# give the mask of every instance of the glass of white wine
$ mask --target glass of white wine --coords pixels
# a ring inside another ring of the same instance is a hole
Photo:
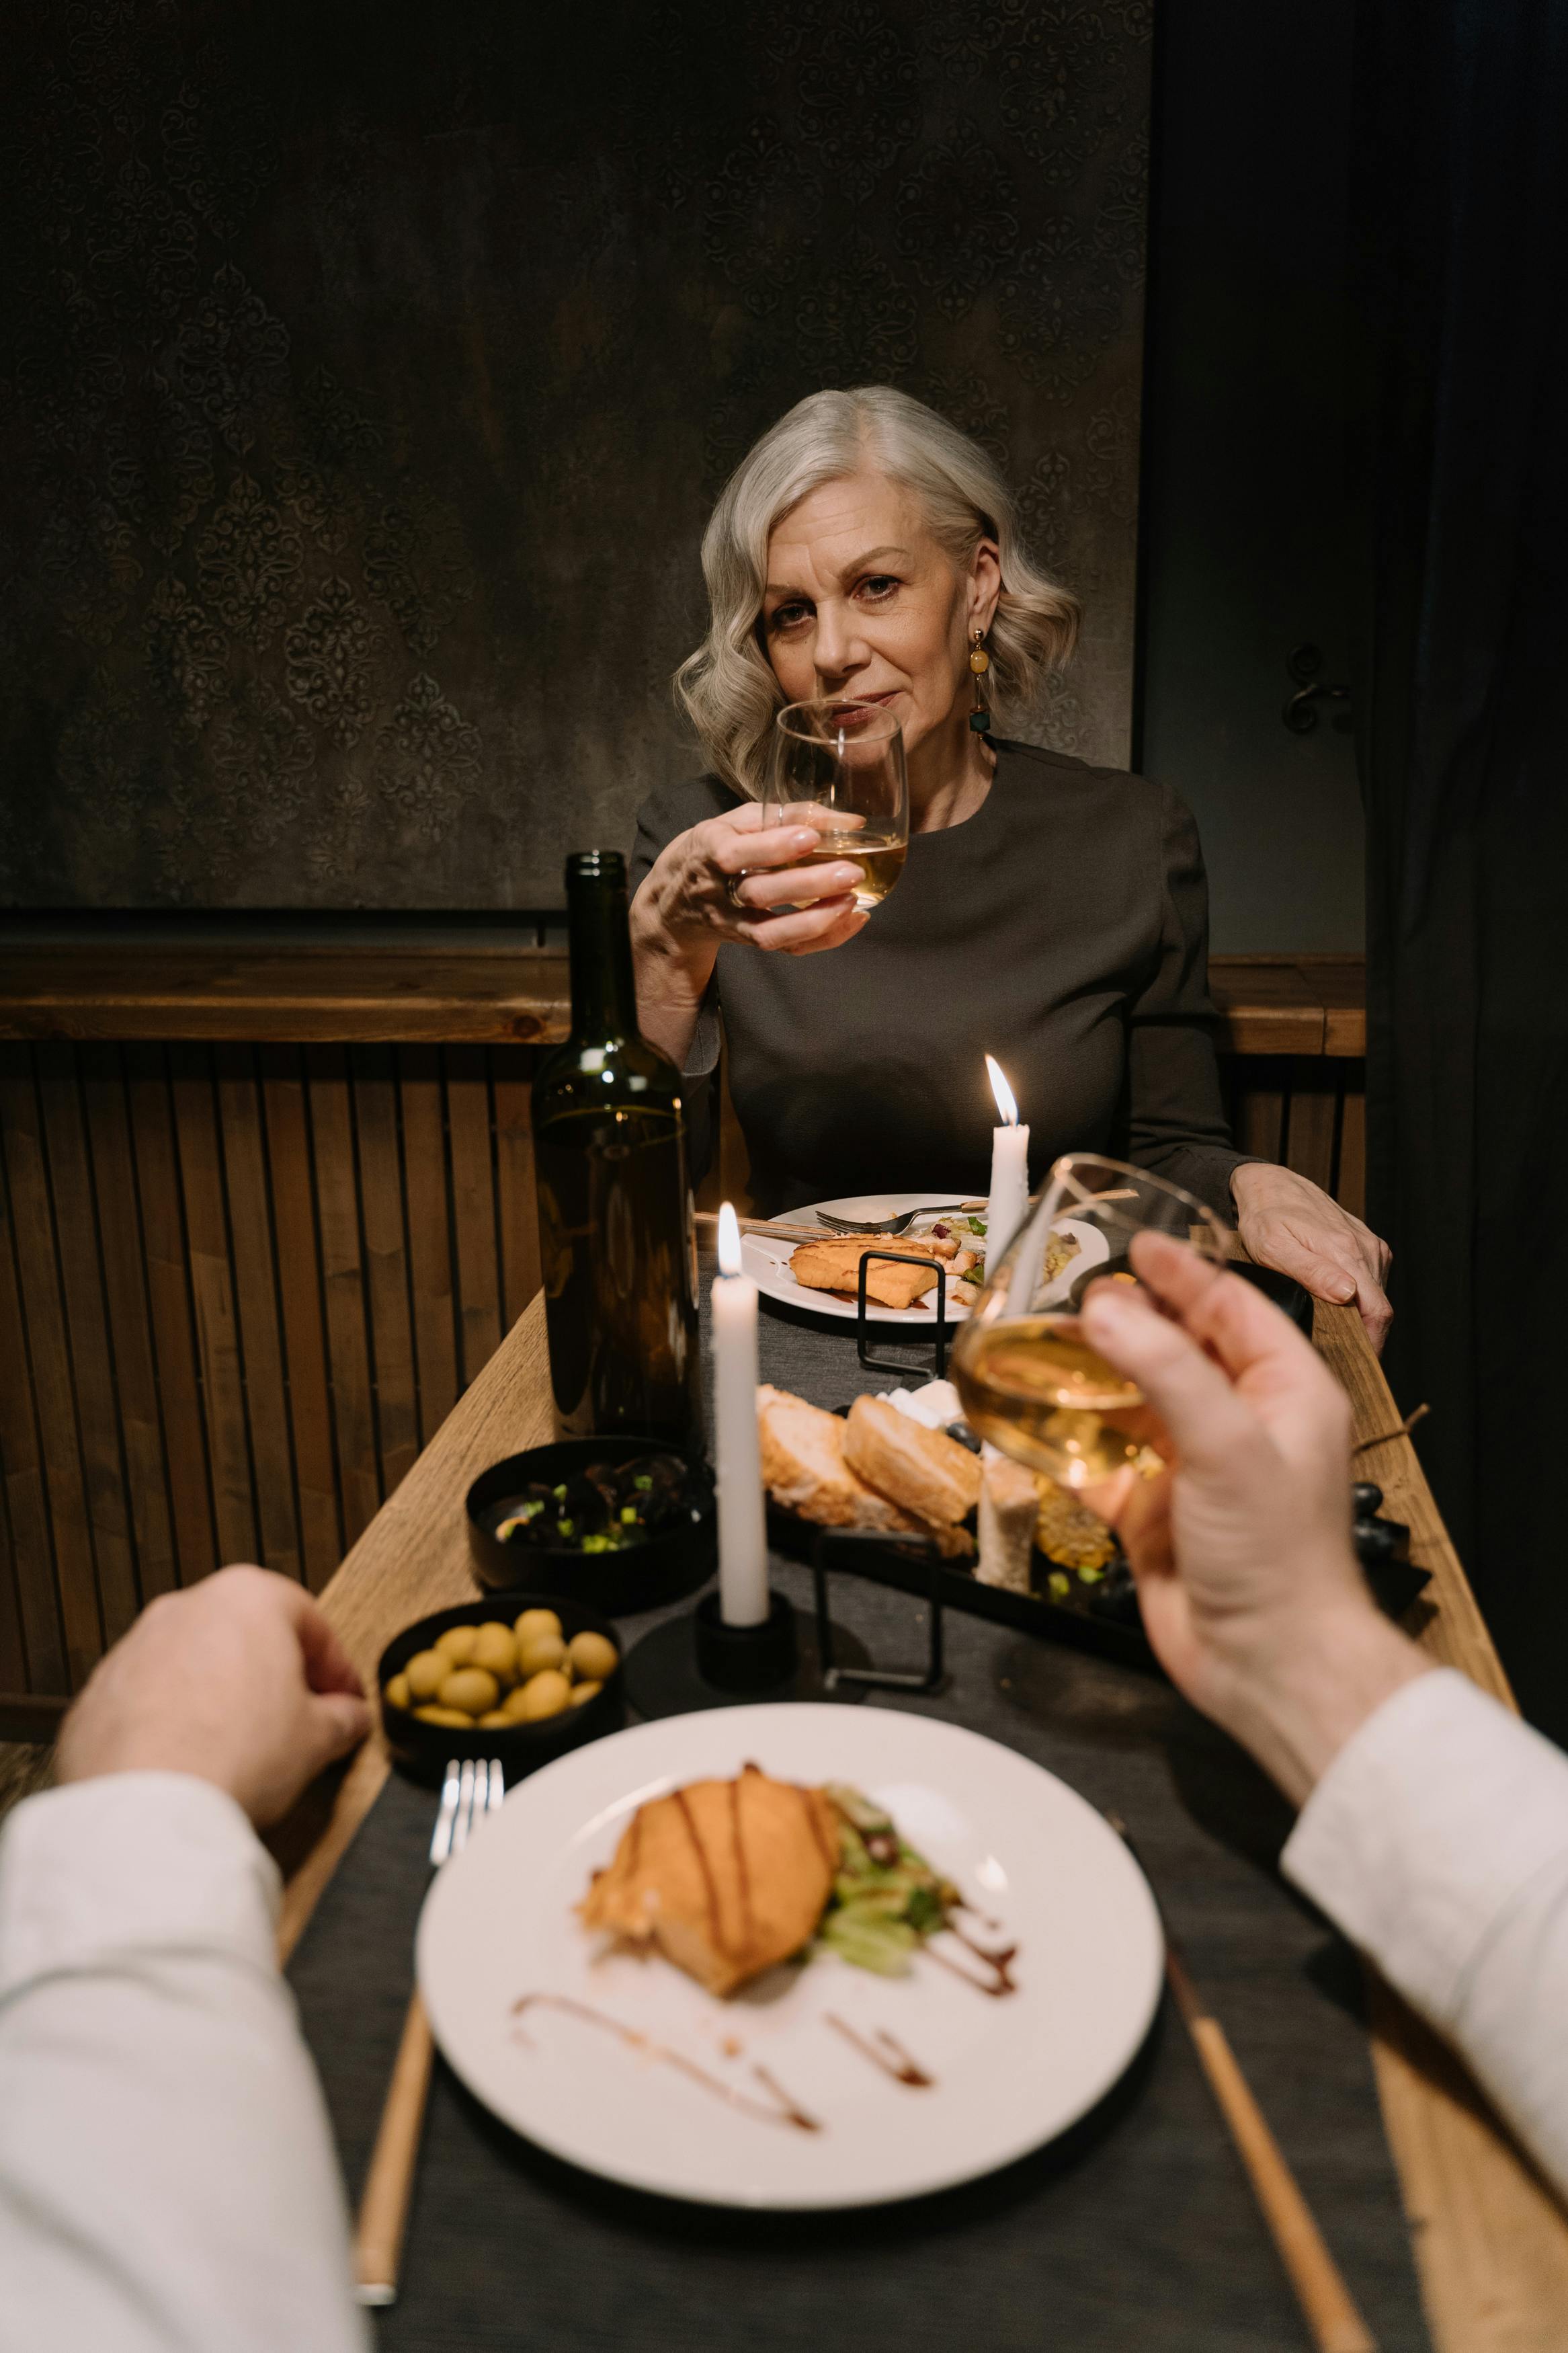
[[[1207,1208],[1181,1188],[1124,1163],[1077,1153],[1058,1159],[1029,1217],[995,1267],[987,1264],[984,1293],[953,1344],[952,1374],[972,1429],[1012,1458],[1074,1490],[1089,1488],[1131,1466],[1139,1472],[1157,1469],[1159,1457],[1149,1450],[1161,1430],[1138,1387],[1095,1352],[1083,1335],[1078,1309],[1090,1282],[1107,1277],[1136,1282],[1130,1250],[1140,1233],[1158,1231],[1189,1243],[1208,1260],[1224,1261],[1225,1231]]]
[[[859,867],[862,878],[853,893],[858,908],[876,907],[893,888],[905,863],[909,837],[909,797],[902,728],[883,706],[844,699],[823,699],[793,703],[777,713],[763,804],[763,827],[799,822],[816,828],[821,844],[794,862],[805,868],[847,859]]]

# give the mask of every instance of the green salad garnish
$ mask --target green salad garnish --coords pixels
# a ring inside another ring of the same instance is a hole
[[[886,1812],[849,1785],[829,1783],[825,1790],[839,1819],[840,1866],[816,1941],[854,1965],[889,1977],[905,1973],[921,1942],[945,1926],[948,1912],[959,1905],[959,1892],[938,1873],[900,1836]]]

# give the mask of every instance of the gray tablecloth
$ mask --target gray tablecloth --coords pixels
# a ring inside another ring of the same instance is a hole
[[[376,2322],[386,2353],[667,2352],[826,2353],[877,2345],[969,2344],[994,2353],[1261,2353],[1310,2343],[1181,2024],[1166,2007],[1142,2054],[1117,2091],[1065,2141],[984,2182],[926,2201],[837,2217],[750,2217],[685,2207],[605,2185],[544,2156],[493,2121],[437,2063],[398,2305]],[[1046,1766],[1132,1829],[1156,1890],[1384,2352],[1427,2347],[1408,2242],[1373,2087],[1355,1957],[1277,1877],[1288,1810],[1246,1757],[1153,1677],[950,1612],[947,1685],[934,1699],[894,1702],[981,1730]],[[405,2005],[434,1799],[395,1778],[365,1823],[300,1943],[290,1974],[325,2086],[352,2199],[361,2188]],[[851,1332],[764,1311],[762,1376],[829,1406],[890,1381],[859,1373]],[[924,1647],[919,1604],[902,1594],[837,1576],[834,1613],[883,1663],[912,1662]],[[804,1602],[805,1573],[781,1561],[777,1582]],[[624,1621],[632,1640],[653,1618]]]

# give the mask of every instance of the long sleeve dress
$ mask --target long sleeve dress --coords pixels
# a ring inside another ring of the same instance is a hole
[[[997,1058],[1029,1124],[1032,1186],[1065,1150],[1100,1150],[1176,1181],[1228,1218],[1230,1173],[1245,1156],[1232,1150],[1221,1100],[1206,977],[1206,883],[1194,821],[1173,794],[1141,777],[1002,741],[990,794],[961,826],[912,836],[900,881],[854,941],[804,958],[724,945],[687,1068],[694,1082],[712,1072],[722,1017],[732,1099],[750,1150],[753,1194],[767,1215],[824,1198],[894,1190],[985,1193],[996,1117],[983,1056]],[[655,792],[641,809],[631,877],[634,892],[668,840],[693,825],[738,806],[740,797],[711,775]]]

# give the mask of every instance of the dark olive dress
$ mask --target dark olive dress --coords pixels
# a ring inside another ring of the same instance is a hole
[[[1167,788],[1027,745],[1001,742],[992,788],[979,810],[961,826],[912,837],[903,876],[858,935],[844,947],[804,957],[724,945],[687,1068],[694,1080],[713,1071],[721,1015],[732,1098],[750,1151],[754,1197],[768,1215],[821,1198],[891,1190],[987,1192],[995,1116],[983,1057],[995,1055],[1030,1127],[1030,1182],[1037,1187],[1055,1156],[1070,1149],[1101,1150],[1177,1181],[1230,1219],[1228,1177],[1245,1157],[1232,1149],[1221,1102],[1206,975],[1206,882],[1194,818]],[[738,804],[740,797],[711,776],[655,792],[639,811],[632,889],[675,835]]]

